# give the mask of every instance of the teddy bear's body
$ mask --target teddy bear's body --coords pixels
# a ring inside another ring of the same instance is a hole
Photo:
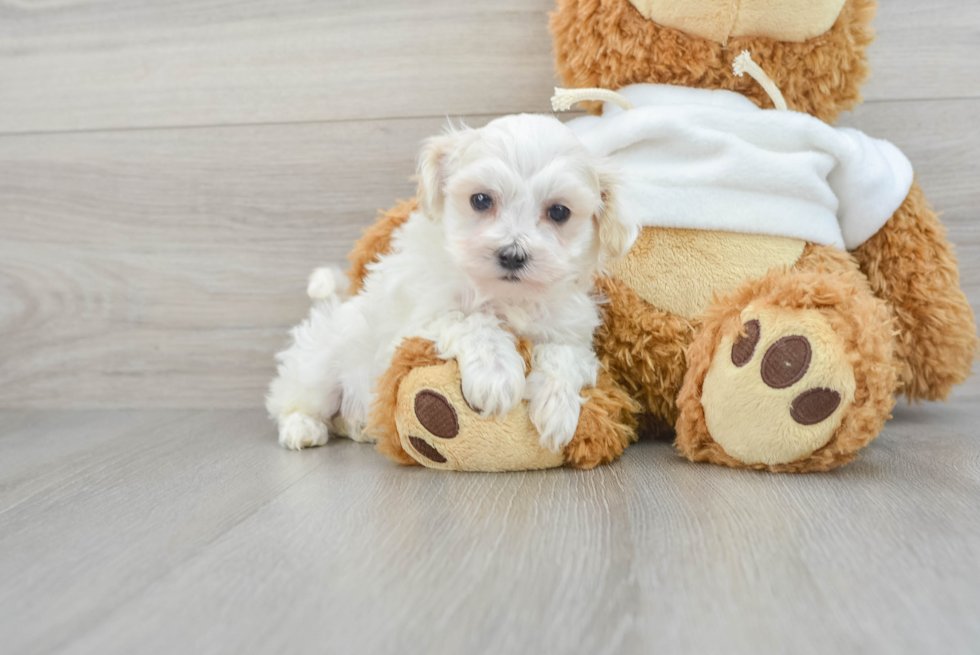
[[[783,470],[828,468],[852,457],[861,439],[871,440],[888,416],[895,384],[890,317],[842,249],[861,244],[887,222],[909,193],[913,178],[910,162],[893,146],[853,130],[838,130],[804,113],[762,110],[735,92],[642,84],[621,88],[619,100],[628,110],[607,102],[601,117],[584,117],[568,123],[590,148],[617,161],[622,179],[620,208],[646,226],[628,256],[610,266],[610,277],[598,282],[611,301],[596,346],[606,366],[645,403],[655,417],[678,426],[678,446],[692,458]],[[673,370],[676,376],[665,386],[664,372]],[[734,306],[725,306],[728,297],[740,298]]]
[[[671,205],[669,213],[691,208],[708,226],[663,223],[644,226],[630,253],[597,280],[597,289],[609,300],[594,344],[609,376],[603,379],[606,402],[600,438],[591,440],[582,425],[572,445],[580,455],[564,458],[573,465],[590,466],[616,457],[631,437],[628,415],[637,409],[621,398],[620,386],[638,402],[646,425],[662,424],[676,428],[676,446],[687,458],[724,465],[780,471],[825,470],[846,462],[881,431],[899,392],[911,400],[942,399],[969,375],[978,344],[972,311],[960,288],[957,265],[944,230],[908,170],[889,153],[894,175],[873,188],[855,190],[828,183],[829,191],[812,186],[770,194],[772,203],[760,206],[758,224],[726,223],[741,207],[737,198],[711,205],[695,196]],[[840,113],[855,106],[868,73],[865,51],[873,39],[871,0],[819,0],[801,12],[791,0],[759,0],[678,2],[674,0],[559,0],[551,22],[558,71],[567,87],[619,90],[638,83],[721,91],[766,110],[774,106],[767,91],[753,79],[733,75],[732,63],[746,50],[773,80],[798,120],[834,122]],[[355,281],[386,243],[383,226],[367,236],[352,258]],[[828,180],[848,166],[845,154],[820,169]],[[836,211],[841,224],[807,232]],[[859,177],[872,159],[851,162],[851,171]],[[796,201],[823,203],[829,212],[815,212]],[[836,150],[816,142],[813,156]],[[792,135],[768,144],[777,152]],[[637,153],[622,146],[624,163]],[[644,211],[658,202],[655,191]],[[391,398],[378,403],[391,409]]]
[[[784,470],[824,469],[852,459],[859,448],[879,433],[897,391],[912,399],[941,399],[968,376],[978,342],[972,312],[959,286],[957,266],[943,230],[917,184],[912,184],[904,200],[882,227],[848,253],[810,242],[796,243],[749,234],[677,232],[647,227],[625,262],[603,285],[612,302],[596,345],[608,365],[657,417],[677,426],[677,446],[686,456],[722,464]],[[666,3],[619,0],[560,0],[552,20],[557,66],[567,86],[616,88],[635,83],[659,83],[736,91],[762,107],[773,106],[765,91],[752,80],[730,74],[731,66],[738,54],[748,50],[781,89],[790,108],[830,122],[859,101],[859,88],[867,77],[865,50],[873,37],[870,24],[876,5],[868,0],[847,0],[825,9],[836,13],[830,29],[798,40],[781,40],[778,34],[726,36],[726,43],[658,24],[651,19]],[[770,26],[791,13],[790,2],[728,3],[737,16],[762,4]],[[688,272],[712,269],[673,292],[679,274],[662,276],[665,268]],[[794,373],[781,380],[772,372],[777,362]],[[727,259],[738,250],[752,255]],[[688,304],[670,300],[682,296]]]

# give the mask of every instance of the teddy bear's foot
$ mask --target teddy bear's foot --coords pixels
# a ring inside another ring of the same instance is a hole
[[[813,310],[755,310],[750,307],[742,312],[740,330],[724,334],[705,378],[701,399],[707,428],[712,438],[732,457],[746,464],[781,465],[806,457],[829,442],[853,402],[855,387],[854,371],[848,360],[843,344],[820,312]]]
[[[891,350],[891,323],[882,303],[861,286],[851,286],[846,276],[809,273],[772,276],[739,297],[727,299],[706,315],[703,331],[689,349],[690,368],[677,402],[682,413],[677,424],[677,447],[688,458],[732,466],[784,471],[827,470],[848,461],[880,431],[894,403],[896,369]]]
[[[481,418],[478,408],[470,406],[462,393],[458,365],[452,360],[440,365],[415,369],[407,375],[400,386],[397,399],[396,422],[401,445],[405,452],[419,463],[431,468],[478,471],[506,471],[560,467],[564,460],[562,453],[555,453],[541,447],[538,434],[528,417],[526,403],[521,403],[504,417]]]
[[[435,356],[434,344],[422,339],[408,339],[397,351],[390,370],[379,382],[378,400],[373,410],[369,431],[376,431],[379,438],[378,449],[401,464],[419,464],[431,468],[472,471],[510,471],[552,468],[567,464],[580,468],[589,468],[614,460],[636,436],[632,416],[637,408],[628,395],[615,387],[608,376],[602,375],[596,388],[582,391],[585,398],[575,436],[562,452],[555,453],[541,446],[539,434],[528,416],[527,402],[523,402],[504,417],[481,417],[479,408],[471,406],[463,394],[458,364],[454,360],[444,361]]]

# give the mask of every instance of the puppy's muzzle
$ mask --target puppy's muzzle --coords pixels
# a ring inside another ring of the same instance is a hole
[[[500,266],[505,270],[511,272],[517,272],[524,268],[529,260],[529,256],[525,251],[515,244],[501,248],[497,252],[497,259]]]

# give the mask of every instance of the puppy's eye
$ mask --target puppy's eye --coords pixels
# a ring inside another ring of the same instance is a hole
[[[471,196],[470,201],[472,208],[477,211],[482,212],[490,210],[493,206],[493,198],[487,194],[482,193],[478,193]]]
[[[558,224],[562,224],[568,220],[570,216],[570,210],[565,206],[556,204],[550,207],[547,212],[549,219]]]

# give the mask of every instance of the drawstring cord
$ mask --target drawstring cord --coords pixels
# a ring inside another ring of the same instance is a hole
[[[585,101],[591,101],[612,102],[625,110],[634,109],[633,103],[620,94],[606,89],[598,88],[567,89],[555,87],[555,93],[551,99],[551,104],[554,111],[564,111],[570,109],[573,104]]]
[[[746,73],[760,84],[772,100],[777,110],[784,111],[788,109],[786,102],[780,90],[774,82],[756,62],[752,58],[750,53],[746,50],[736,57],[733,64],[733,71],[736,76],[741,77]]]
[[[565,111],[578,102],[589,101],[611,102],[624,110],[634,109],[634,105],[624,96],[611,90],[599,88],[589,88],[571,89],[556,87],[555,92],[551,99],[551,103],[553,111]],[[748,51],[744,51],[733,61],[733,71],[736,76],[741,77],[746,73],[760,84],[772,100],[777,110],[784,111],[788,109],[786,102],[781,92],[775,83],[753,59]]]

